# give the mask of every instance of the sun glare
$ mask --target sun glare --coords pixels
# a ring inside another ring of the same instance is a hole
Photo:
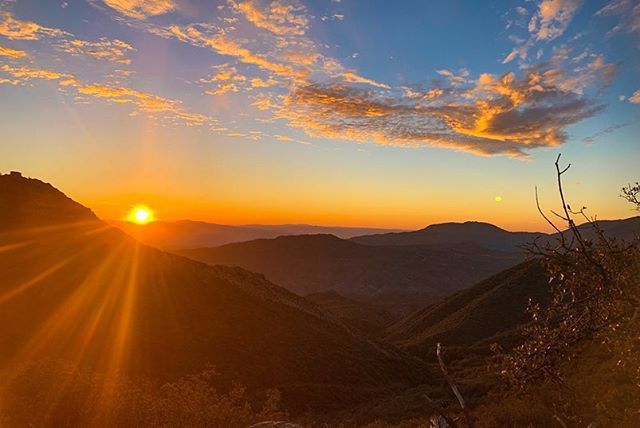
[[[140,205],[136,205],[130,212],[127,218],[128,221],[139,224],[147,224],[155,219],[154,218],[153,213],[148,207]]]

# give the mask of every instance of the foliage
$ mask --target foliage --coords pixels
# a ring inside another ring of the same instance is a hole
[[[640,210],[640,183],[636,182],[635,185],[630,185],[622,188],[622,194],[621,196],[635,206],[637,210]]]
[[[226,393],[221,393],[210,385],[216,371],[210,368],[198,373],[161,386],[154,385],[143,381],[135,381],[117,376],[110,377],[77,369],[74,365],[57,361],[42,361],[37,364],[22,368],[11,375],[11,380],[3,379],[3,401],[0,410],[0,426],[141,426],[158,428],[183,426],[194,427],[244,428],[259,421],[287,419],[287,414],[280,409],[280,393],[276,390],[267,390],[259,405],[247,395],[245,388],[236,385]]]
[[[524,394],[530,397],[546,390],[552,416],[562,424],[588,424],[595,421],[623,426],[640,417],[640,248],[639,242],[624,243],[609,239],[600,230],[596,221],[587,217],[584,208],[573,212],[564,197],[561,177],[569,168],[560,169],[556,160],[559,190],[563,211],[554,214],[568,224],[568,232],[563,232],[544,216],[559,231],[556,245],[533,246],[532,251],[541,257],[549,275],[553,298],[546,308],[532,303],[528,308],[534,322],[523,327],[524,342],[503,358],[502,374]],[[595,239],[585,239],[573,220],[576,215],[583,216],[594,231]],[[638,195],[633,189],[626,195]]]

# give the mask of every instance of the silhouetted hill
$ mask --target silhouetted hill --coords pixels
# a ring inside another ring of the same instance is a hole
[[[468,289],[457,292],[443,301],[425,308],[396,323],[387,329],[386,339],[401,346],[422,352],[431,352],[436,342],[441,342],[445,345],[469,345],[513,330],[520,325],[529,321],[529,315],[525,312],[530,299],[541,304],[547,303],[550,295],[547,277],[539,260],[531,260],[499,273]]]
[[[211,264],[231,265],[262,273],[269,279],[297,293],[306,294],[332,290],[344,295],[422,294],[441,297],[472,284],[521,261],[523,256],[518,253],[484,249],[473,245],[433,248],[414,246],[376,246],[362,245],[350,240],[343,240],[331,235],[300,235],[258,240],[226,245],[219,247],[179,251],[182,255]]]
[[[598,227],[603,231],[606,237],[610,239],[614,238],[618,240],[622,240],[630,242],[639,237],[640,237],[640,216],[625,219],[611,220],[598,220],[597,223]],[[579,228],[584,238],[591,239],[595,238],[595,233],[592,227],[588,224],[581,224]]]
[[[22,177],[19,172],[7,174],[0,174],[0,230],[10,229],[15,230],[22,228],[34,226],[40,227],[62,223],[96,221],[97,217],[91,210],[77,203],[69,198],[50,184],[34,179]]]
[[[13,369],[40,359],[62,359],[80,367],[113,376],[119,373],[160,382],[173,380],[213,365],[219,373],[217,382],[227,385],[236,380],[253,388],[279,387],[282,391],[285,402],[295,408],[343,407],[389,387],[420,382],[426,374],[421,365],[395,349],[363,338],[312,303],[267,281],[262,276],[237,268],[219,266],[213,267],[141,245],[130,237],[98,220],[86,209],[70,200],[52,187],[37,180],[1,176],[0,199],[3,207],[18,206],[25,217],[4,215],[0,240],[0,373],[3,386],[11,385]],[[26,220],[30,228],[17,230]]]
[[[112,221],[111,224],[124,231],[143,243],[162,249],[172,250],[203,247],[213,247],[231,243],[267,238],[273,238],[285,235],[314,234],[325,234],[329,233],[344,238],[348,238],[366,233],[380,233],[388,231],[384,229],[366,228],[334,227],[307,225],[241,225],[237,226],[217,224],[197,221],[182,220],[180,221],[157,221],[144,225],[140,225],[125,221]]]
[[[391,324],[398,317],[383,308],[382,305],[378,305],[349,298],[332,291],[324,292],[307,295],[305,298],[315,303],[322,308],[331,313],[346,324],[362,332],[372,336],[378,335],[383,329]]]
[[[439,246],[443,245],[454,246],[471,244],[490,249],[495,249],[507,251],[519,251],[522,246],[531,243],[537,239],[540,244],[554,242],[557,234],[548,234],[540,232],[510,232],[491,224],[471,221],[462,223],[446,223],[431,225],[418,231],[391,233],[375,234],[353,237],[352,241],[362,244],[371,245],[393,245],[397,246],[410,245]],[[606,237],[619,239],[630,240],[640,235],[640,216],[617,220],[599,220],[597,224],[605,233]],[[585,238],[595,238],[593,228],[588,224],[582,224],[578,227],[584,232]],[[575,220],[579,223],[580,219],[577,215]]]
[[[510,232],[488,223],[470,221],[462,223],[447,223],[431,225],[423,229],[410,232],[388,233],[373,235],[366,235],[352,238],[351,240],[360,244],[373,245],[392,245],[396,246],[413,245],[439,246],[444,245],[451,246],[465,244],[471,244],[490,249],[509,251],[517,250],[518,246],[531,242],[537,237],[547,235],[543,233],[521,232]]]

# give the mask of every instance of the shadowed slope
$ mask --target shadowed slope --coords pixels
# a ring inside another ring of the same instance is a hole
[[[548,286],[548,279],[539,260],[532,260],[521,264],[491,277],[470,288],[459,292],[449,297],[440,303],[429,306],[396,323],[388,328],[386,337],[389,341],[407,348],[427,352],[433,349],[434,343],[441,342],[445,345],[468,345],[512,330],[530,319],[526,309],[530,299],[534,302],[543,303],[548,302],[550,290]]]
[[[382,308],[383,305],[360,301],[343,296],[335,292],[329,291],[307,295],[305,298],[315,303],[341,320],[347,325],[353,327],[357,330],[372,336],[377,336],[383,329],[391,324],[398,317]]]
[[[346,295],[422,294],[440,297],[470,285],[501,270],[514,265],[522,260],[522,256],[517,253],[483,249],[476,246],[429,248],[414,246],[375,246],[361,245],[349,240],[343,240],[331,235],[303,235],[281,237],[269,240],[258,240],[216,247],[181,251],[182,255],[211,264],[222,264],[238,266],[264,274],[267,278],[297,293],[304,294],[333,290]]]

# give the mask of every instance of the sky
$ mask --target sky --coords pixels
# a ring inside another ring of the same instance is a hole
[[[560,152],[562,165],[572,164],[563,181],[571,206],[587,206],[587,213],[598,218],[626,218],[635,214],[619,196],[621,187],[640,179],[640,2],[636,0],[416,1],[338,0],[291,1],[229,0],[0,0],[0,172],[16,171],[47,181],[107,219],[125,219],[132,207],[141,203],[154,210],[154,217],[161,220],[194,219],[226,224],[299,223],[413,229],[440,222],[473,220],[490,222],[510,230],[548,230],[534,203],[536,185],[543,209],[559,209],[554,162]]]

